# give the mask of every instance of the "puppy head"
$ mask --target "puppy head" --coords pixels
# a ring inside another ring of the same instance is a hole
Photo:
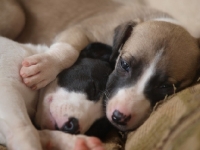
[[[111,54],[111,48],[105,45],[98,43],[94,43],[96,44],[92,44],[82,51],[81,55],[75,64],[71,67],[63,71],[58,75],[57,80],[53,82],[47,87],[44,90],[41,94],[41,98],[38,107],[36,118],[36,124],[43,129],[60,130],[65,132],[74,134],[79,133],[85,133],[94,122],[99,119],[104,115],[103,110],[103,103],[101,97],[102,94],[105,89],[107,80],[109,75],[112,71],[109,63],[107,62],[109,58],[107,55]],[[99,54],[99,48],[102,48],[101,54]],[[94,55],[88,55],[92,53]]]
[[[121,130],[125,131],[127,130],[131,130],[139,126],[149,115],[153,106],[160,100],[190,85],[194,81],[198,68],[199,68],[200,52],[197,40],[190,36],[188,32],[180,26],[166,22],[156,21],[149,21],[147,22],[138,23],[138,24],[129,22],[117,28],[114,40],[113,53],[111,57],[112,62],[116,59],[116,63],[114,71],[111,74],[107,84],[105,97],[106,109],[106,114],[111,123]]]

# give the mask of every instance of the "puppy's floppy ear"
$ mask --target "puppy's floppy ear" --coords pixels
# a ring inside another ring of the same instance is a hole
[[[115,28],[114,34],[113,49],[112,54],[110,58],[110,61],[114,63],[115,63],[116,60],[119,54],[119,50],[122,49],[123,46],[128,39],[131,35],[133,28],[137,23],[132,21],[128,22],[127,22],[120,25]]]
[[[108,45],[102,43],[96,42],[94,43],[89,44],[86,48],[82,50],[80,54],[80,58],[84,58],[86,57],[88,58],[101,59],[101,60],[109,62],[110,57],[112,52],[112,47]]]

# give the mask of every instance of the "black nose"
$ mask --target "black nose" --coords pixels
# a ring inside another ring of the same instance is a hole
[[[61,129],[63,131],[67,133],[76,134],[78,134],[80,132],[79,129],[79,123],[77,119],[75,118],[70,118],[63,126]]]
[[[122,125],[126,125],[129,120],[131,119],[131,115],[129,115],[127,116],[117,110],[115,110],[112,115],[112,121],[116,123],[117,124]]]

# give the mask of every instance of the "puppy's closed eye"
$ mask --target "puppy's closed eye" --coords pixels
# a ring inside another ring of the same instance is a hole
[[[155,89],[156,93],[160,93],[157,95],[160,95],[162,99],[166,96],[168,96],[177,92],[181,89],[179,89],[180,85],[179,87],[180,83],[179,82],[177,83],[164,82],[160,84],[156,86],[155,85]]]
[[[165,84],[162,84],[158,86],[157,87],[157,88],[162,89],[169,89],[173,88],[173,84],[167,83],[163,83]]]

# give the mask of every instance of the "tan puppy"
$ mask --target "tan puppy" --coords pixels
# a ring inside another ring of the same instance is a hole
[[[36,0],[32,1],[20,0],[16,1],[12,0],[2,0],[0,12],[0,19],[3,20],[0,25],[0,34],[4,36],[24,43],[29,42],[33,44],[45,44],[50,47],[43,53],[34,55],[27,58],[22,62],[22,66],[20,73],[25,84],[35,90],[45,86],[54,79],[60,71],[71,66],[76,60],[80,52],[88,43],[97,41],[105,43],[113,46],[113,54],[112,59],[114,62],[117,57],[116,67],[111,76],[107,85],[106,102],[107,107],[106,112],[108,118],[115,126],[124,131],[133,129],[143,122],[148,115],[152,107],[156,102],[173,93],[175,88],[179,91],[192,83],[196,75],[199,64],[200,54],[197,39],[195,39],[173,19],[167,14],[145,7],[130,3],[121,4],[117,2],[106,0],[102,0],[100,4],[98,0],[76,0],[72,1],[68,0],[61,0],[57,1],[51,0]],[[86,141],[86,149],[89,149]]]
[[[171,23],[172,20],[165,20],[170,22],[160,21],[155,21],[153,20],[140,23],[131,22],[123,25],[117,28],[114,42],[113,55],[114,61],[119,52],[119,54],[116,63],[115,69],[110,76],[107,84],[107,88],[105,100],[107,108],[106,111],[107,118],[118,128],[123,131],[132,130],[139,126],[149,115],[154,105],[160,100],[162,100],[166,97],[181,90],[197,80],[197,70],[199,69],[200,53],[198,41],[191,36],[187,31],[180,26],[173,23]]]

